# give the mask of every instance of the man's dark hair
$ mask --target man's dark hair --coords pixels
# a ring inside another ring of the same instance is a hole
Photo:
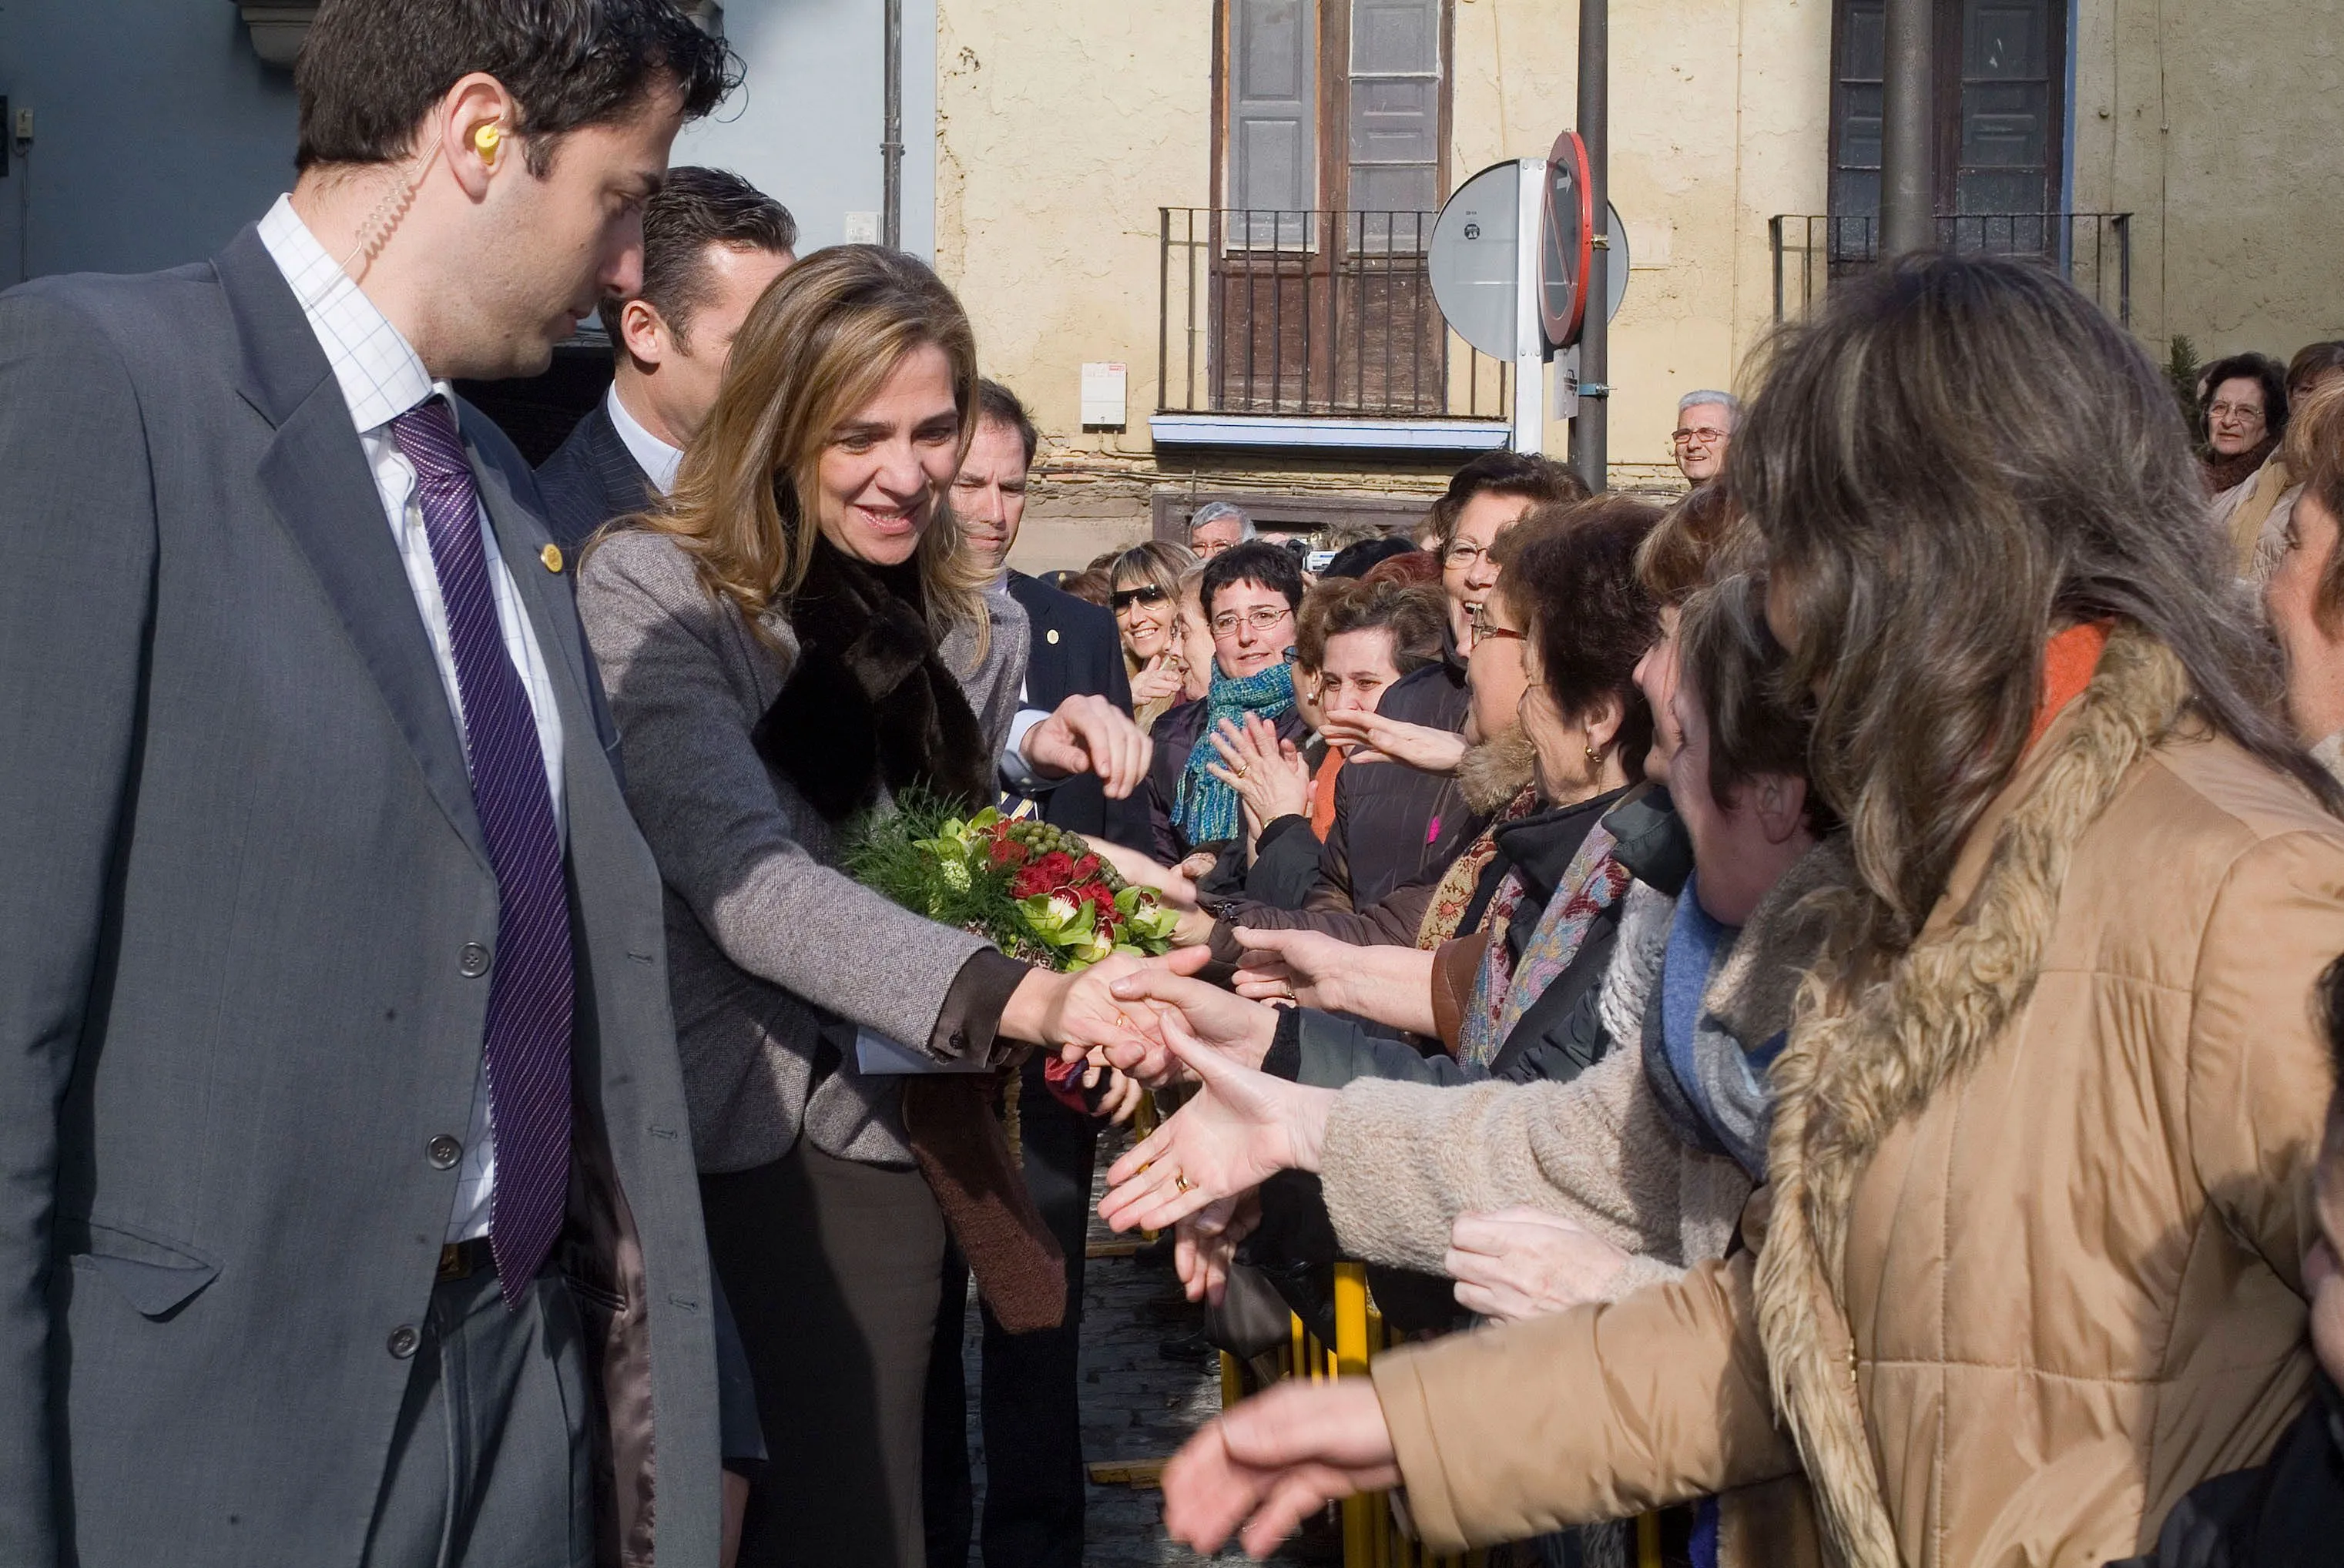
[[[672,79],[682,91],[687,119],[708,114],[739,78],[724,44],[704,33],[671,0],[324,0],[303,44],[294,75],[298,102],[298,169],[333,164],[373,165],[411,154],[417,128],[427,113],[465,75],[478,71],[496,77],[518,101],[518,123],[505,128],[522,139],[527,167],[541,178],[551,167],[555,138],[583,126],[613,123],[631,114],[662,78]]]
[[[2248,352],[2228,357],[2213,363],[2200,373],[2205,389],[2198,412],[2200,440],[2211,441],[2210,408],[2223,383],[2236,379],[2251,379],[2260,386],[2264,397],[2264,426],[2267,438],[2275,441],[2283,437],[2288,417],[2286,369],[2274,359],[2259,353]]]
[[[1007,426],[1017,433],[1023,445],[1026,464],[1030,467],[1038,447],[1038,431],[1027,409],[1019,397],[1003,384],[989,377],[979,381],[977,415],[979,422],[997,422]]]
[[[680,344],[687,344],[691,317],[706,303],[709,247],[722,246],[779,253],[795,249],[797,223],[785,207],[731,171],[689,166],[671,168],[661,189],[652,196],[644,210],[644,249],[640,298],[656,309]],[[625,301],[606,299],[601,308],[601,320],[615,348],[621,348],[620,321]]]
[[[1283,594],[1291,608],[1299,607],[1304,588],[1302,568],[1296,557],[1278,545],[1253,539],[1228,548],[1204,565],[1200,587],[1200,602],[1208,622],[1214,613],[1215,598],[1221,589],[1238,584],[1250,584]]]
[[[1373,568],[1396,556],[1417,553],[1413,541],[1403,536],[1387,535],[1346,546],[1336,553],[1320,574],[1321,578],[1363,578]]]
[[[1533,503],[1569,503],[1589,499],[1589,489],[1574,470],[1541,455],[1493,450],[1470,459],[1454,474],[1444,495],[1436,501],[1429,513],[1437,538],[1436,550],[1445,550],[1453,540],[1462,510],[1475,498],[1487,493],[1518,497]]]

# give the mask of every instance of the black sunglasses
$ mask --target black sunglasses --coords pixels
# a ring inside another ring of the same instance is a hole
[[[1168,597],[1163,588],[1153,586],[1112,591],[1110,595],[1110,605],[1114,611],[1120,612],[1135,603],[1154,604],[1164,602]]]

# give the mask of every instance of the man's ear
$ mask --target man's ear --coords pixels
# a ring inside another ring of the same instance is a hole
[[[1799,776],[1770,773],[1756,776],[1743,786],[1743,791],[1754,811],[1763,832],[1769,842],[1779,846],[1807,827],[1807,781]]]
[[[656,307],[642,298],[629,299],[621,308],[619,319],[621,346],[642,367],[655,367],[675,354],[672,333]]]

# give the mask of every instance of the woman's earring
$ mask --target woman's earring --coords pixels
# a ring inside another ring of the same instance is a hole
[[[1601,759],[1595,748],[1590,743],[1585,748],[1586,761],[1591,773],[1600,770]]]

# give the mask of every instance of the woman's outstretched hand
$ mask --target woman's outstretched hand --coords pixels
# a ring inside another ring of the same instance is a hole
[[[1237,1198],[1282,1169],[1318,1170],[1327,1116],[1337,1091],[1291,1083],[1241,1065],[1191,1034],[1178,1012],[1162,1015],[1164,1036],[1176,1057],[1201,1081],[1200,1092],[1109,1169],[1110,1190],[1100,1206],[1101,1216],[1117,1231],[1139,1228],[1164,1230],[1222,1200]]]
[[[1625,1251],[1570,1219],[1524,1206],[1482,1214],[1458,1217],[1442,1268],[1456,1282],[1455,1297],[1465,1309],[1502,1322],[1562,1312],[1588,1302],[1605,1300],[1630,1258]]]
[[[1108,799],[1124,799],[1146,782],[1153,745],[1127,711],[1104,697],[1077,693],[1064,699],[1054,712],[1027,730],[1020,749],[1028,766],[1046,779],[1092,773],[1099,778]]]
[[[1239,996],[1268,1002],[1288,1000],[1325,1010],[1349,1012],[1430,1037],[1439,1030],[1432,1007],[1433,954],[1418,949],[1348,943],[1327,933],[1304,930],[1265,930],[1239,927],[1233,934],[1246,949],[1232,982]]]
[[[1390,1432],[1371,1382],[1363,1376],[1322,1382],[1284,1382],[1223,1414],[1193,1437],[1167,1466],[1162,1478],[1167,1533],[1201,1553],[1211,1555],[1242,1525],[1242,1545],[1250,1555],[1266,1556],[1308,1516],[1330,1502],[1359,1493],[1396,1487],[1401,1480]]]
[[[1056,1049],[1068,1060],[1084,1059],[1096,1051],[1111,1065],[1120,1057],[1137,1060],[1163,1050],[1159,1015],[1151,1009],[1119,1001],[1110,990],[1114,982],[1150,964],[1172,961],[1116,955],[1076,973],[1066,974],[1031,969],[1013,992],[1001,1015],[997,1031],[1004,1036]],[[1197,968],[1209,956],[1205,950],[1195,950],[1197,956],[1181,960]]]
[[[1431,774],[1454,774],[1469,748],[1461,734],[1452,730],[1387,719],[1371,710],[1353,710],[1329,715],[1321,731],[1330,745],[1346,746],[1349,762],[1396,761]]]
[[[1163,958],[1118,974],[1112,993],[1137,1016],[1145,1010],[1153,1020],[1169,1012],[1183,1019],[1189,1035],[1247,1066],[1258,1068],[1273,1041],[1277,1020],[1276,1011],[1189,978],[1209,960],[1209,951],[1200,947],[1179,949]],[[1180,1075],[1179,1064],[1167,1047],[1163,1029],[1152,1027],[1152,1045],[1145,1050],[1109,1050],[1106,1060],[1152,1088],[1161,1087]]]
[[[1176,1224],[1174,1263],[1187,1297],[1190,1302],[1205,1301],[1217,1307],[1225,1299],[1227,1283],[1238,1245],[1258,1227],[1262,1212],[1258,1196],[1250,1193],[1217,1201]]]

